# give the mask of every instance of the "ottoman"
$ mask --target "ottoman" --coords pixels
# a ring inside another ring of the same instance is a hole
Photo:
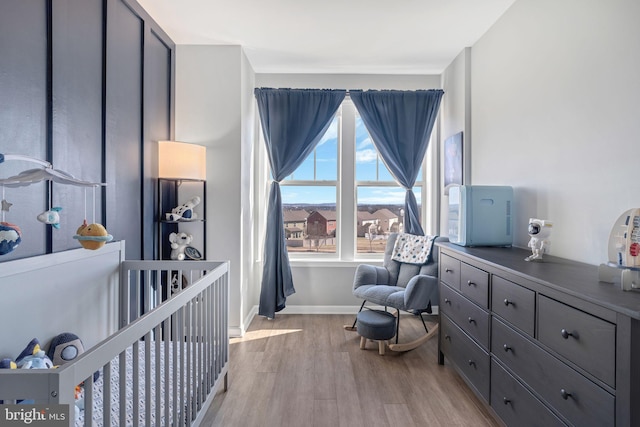
[[[394,337],[396,332],[396,319],[394,315],[388,312],[377,310],[363,310],[357,314],[356,321],[357,332],[361,337],[360,348],[365,349],[367,339],[373,340],[378,342],[379,354],[384,356],[386,341]]]

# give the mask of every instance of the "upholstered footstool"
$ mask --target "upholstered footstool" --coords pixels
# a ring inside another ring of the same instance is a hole
[[[365,350],[367,338],[378,342],[379,350],[379,355],[384,355],[386,342],[395,336],[396,330],[396,319],[394,315],[388,312],[377,310],[363,310],[357,314],[356,324],[357,332],[361,337],[360,348]]]

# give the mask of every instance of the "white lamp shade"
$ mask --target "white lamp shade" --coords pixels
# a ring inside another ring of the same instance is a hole
[[[186,179],[193,179],[206,180],[206,147],[201,145],[171,141],[159,141],[159,178]]]

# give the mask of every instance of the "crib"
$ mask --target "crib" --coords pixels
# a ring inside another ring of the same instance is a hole
[[[82,338],[86,351],[72,361],[54,369],[0,369],[0,399],[4,404],[17,405],[22,400],[69,409],[68,420],[70,426],[198,426],[216,394],[222,388],[226,391],[229,354],[227,313],[228,299],[228,262],[200,261],[130,261],[124,259],[124,242],[114,242],[97,251],[80,249],[0,263],[0,320],[11,321],[6,317],[9,312],[20,319],[8,328],[0,328],[0,357],[18,353],[31,338],[39,336],[41,343],[63,331],[72,331]],[[30,315],[21,316],[28,309]]]

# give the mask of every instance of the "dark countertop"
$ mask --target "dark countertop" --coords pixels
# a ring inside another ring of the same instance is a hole
[[[485,264],[492,266],[499,270],[506,271],[515,276],[523,278],[553,289],[585,300],[592,303],[636,319],[640,320],[640,291],[623,291],[619,284],[600,282],[598,274],[598,266],[588,264],[557,257],[545,255],[542,262],[528,262],[523,259],[532,254],[529,250],[512,247],[464,247],[447,242],[435,243],[440,248],[453,251]]]

